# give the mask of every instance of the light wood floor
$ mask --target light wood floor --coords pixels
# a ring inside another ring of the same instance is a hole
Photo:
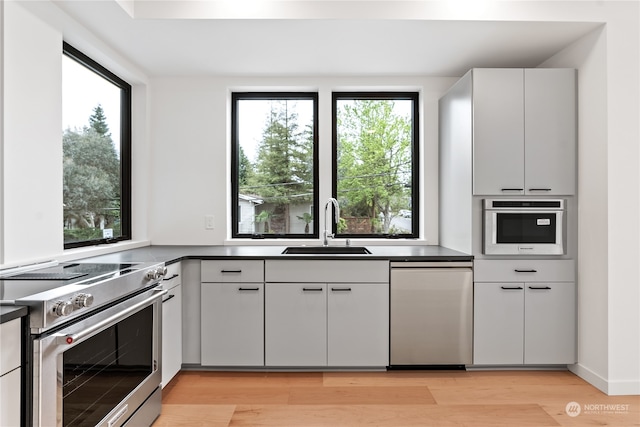
[[[260,372],[256,373],[202,372],[185,371],[179,374],[163,391],[163,411],[152,427],[200,426],[215,427],[240,426],[304,427],[325,426],[390,426],[394,427],[425,426],[594,426],[598,425],[621,426],[640,426],[640,396],[608,396],[568,371],[474,371],[420,371],[301,373]],[[576,417],[567,414],[567,404],[577,402],[581,411]]]

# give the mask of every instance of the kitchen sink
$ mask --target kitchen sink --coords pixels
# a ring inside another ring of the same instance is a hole
[[[371,253],[366,247],[352,246],[295,246],[291,247],[287,247],[281,254],[355,254],[362,255]]]

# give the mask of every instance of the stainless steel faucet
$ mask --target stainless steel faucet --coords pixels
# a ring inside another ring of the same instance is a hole
[[[329,198],[325,204],[324,213],[324,223],[323,242],[323,246],[328,246],[328,237],[334,238],[334,234],[329,232],[327,225],[327,219],[328,215],[327,211],[330,204],[333,204],[335,216],[334,220],[335,220],[336,227],[338,223],[340,215],[340,210],[338,201],[334,198]]]

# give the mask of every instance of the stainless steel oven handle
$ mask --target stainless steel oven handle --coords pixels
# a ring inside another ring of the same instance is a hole
[[[150,297],[130,307],[119,313],[93,325],[92,326],[74,334],[61,335],[57,337],[56,342],[60,345],[69,345],[90,335],[108,325],[112,323],[116,323],[125,318],[139,309],[147,305],[151,302],[167,294],[170,290],[164,290],[157,288],[152,290],[157,293]]]

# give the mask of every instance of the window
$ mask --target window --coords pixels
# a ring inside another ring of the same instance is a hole
[[[351,238],[364,237],[419,238],[418,221],[419,216],[418,207],[419,198],[418,175],[418,93],[372,92],[333,93],[333,195],[340,203],[340,221],[334,231],[337,236]]]
[[[318,199],[317,188],[318,177],[317,158],[317,93],[273,93],[253,92],[232,94],[232,218],[232,237],[273,238],[302,238],[319,237],[316,225]]]
[[[65,42],[63,48],[63,125],[63,211],[64,249],[131,239],[131,114],[131,86],[108,70]]]

